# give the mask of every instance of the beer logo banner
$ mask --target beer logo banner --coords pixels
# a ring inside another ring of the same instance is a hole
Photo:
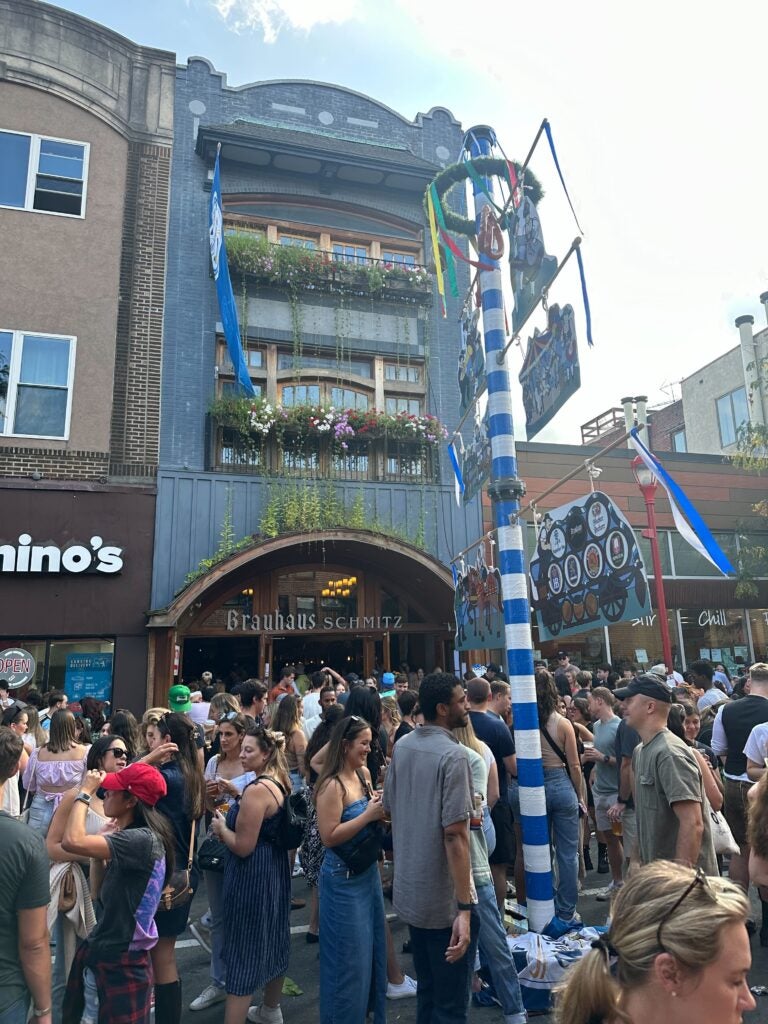
[[[526,416],[526,436],[529,441],[551,420],[565,403],[580,388],[580,372],[573,307],[569,304],[561,309],[556,303],[548,308],[548,325],[544,332],[535,331],[529,339],[525,359],[519,377]]]
[[[608,496],[598,491],[564,505],[545,514],[539,533],[536,551],[530,565],[532,607],[535,612],[541,640],[552,640],[561,634],[574,633],[644,616],[651,612],[646,573],[633,530],[622,513]]]
[[[481,552],[472,566],[457,568],[455,572],[455,592],[454,607],[456,622],[456,634],[455,645],[458,652],[487,648],[503,648],[505,633],[500,573],[497,568],[489,567]]]

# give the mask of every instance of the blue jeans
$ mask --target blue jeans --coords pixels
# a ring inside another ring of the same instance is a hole
[[[348,876],[347,866],[332,849],[327,849],[319,876],[320,922],[320,1024],[364,1024],[370,1000],[373,1012],[373,1024],[385,1024],[387,983],[385,915],[381,883],[377,863],[373,864],[361,874]]]
[[[480,922],[479,941],[479,950],[481,962],[488,967],[496,993],[505,1016],[524,1013],[523,1001],[514,960],[506,939],[506,933],[499,912],[493,884],[476,886],[478,900],[477,911]]]
[[[480,919],[476,911],[471,913],[471,941],[466,953],[458,962],[450,964],[445,959],[445,952],[450,944],[451,928],[437,929],[423,929],[409,925],[412,955],[417,976],[417,1024],[467,1024],[469,1008],[471,983],[480,924]]]
[[[544,769],[546,805],[557,865],[558,883],[554,893],[555,912],[562,920],[570,920],[575,915],[578,896],[578,857],[580,841],[580,822],[577,796],[565,769]]]
[[[53,801],[46,800],[43,795],[39,793],[35,793],[28,804],[29,812],[28,826],[44,838],[46,837],[54,811],[54,805]]]
[[[217,988],[224,989],[226,984],[226,966],[223,960],[224,935],[223,874],[210,871],[204,871],[211,917],[211,940],[212,950],[210,972],[211,982]]]
[[[490,857],[494,850],[496,845],[496,837],[495,828],[488,805],[486,804],[483,809],[483,820],[482,827],[486,841],[488,856]]]

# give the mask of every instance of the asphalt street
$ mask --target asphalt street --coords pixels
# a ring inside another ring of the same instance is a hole
[[[301,995],[283,997],[283,1016],[286,1024],[316,1024],[319,1018],[319,977],[318,946],[305,943],[309,912],[307,908],[291,913],[292,947],[288,975],[302,991]],[[177,942],[177,955],[183,987],[184,1009],[182,1019],[185,1024],[219,1024],[223,1019],[223,1003],[202,1011],[192,1012],[188,1009],[190,1003],[209,982],[209,957],[188,931]],[[605,924],[609,905],[595,900],[595,895],[606,882],[606,876],[591,872],[587,876],[578,909],[586,924]],[[752,940],[753,964],[750,980],[752,986],[768,986],[768,948],[761,948],[756,935]],[[390,1024],[416,1024],[415,998],[387,1002],[387,1019]],[[469,1019],[475,1024],[504,1024],[500,1008],[480,1008],[472,1006]],[[398,953],[407,937],[407,929],[392,913],[391,903],[384,901]],[[750,1024],[768,1024],[768,995],[757,998],[757,1009],[743,1019]],[[203,914],[207,906],[204,883],[195,898],[190,921]],[[293,896],[308,899],[307,887],[302,876],[293,879]],[[414,973],[410,955],[400,954],[401,967],[413,977]],[[546,1023],[552,1019],[548,1014],[536,1018]],[[759,921],[759,902],[754,910]]]

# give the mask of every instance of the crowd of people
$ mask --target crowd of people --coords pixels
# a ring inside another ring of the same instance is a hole
[[[1,852],[7,883],[0,895],[0,1024],[25,1024],[30,1013],[45,1024],[147,1023],[180,1024],[184,1002],[175,949],[187,927],[210,956],[210,983],[188,1003],[191,1012],[222,1004],[224,1024],[278,1024],[291,944],[292,875],[300,866],[310,891],[308,943],[318,943],[321,1024],[385,1024],[388,1000],[416,997],[418,1024],[466,1021],[472,994],[489,982],[507,1024],[523,1024],[527,1017],[507,936],[508,912],[525,917],[526,885],[521,809],[533,765],[517,755],[510,683],[499,665],[489,665],[483,675],[384,671],[368,678],[288,665],[274,686],[253,678],[218,687],[209,672],[190,685],[172,685],[165,706],[148,708],[140,718],[87,699],[70,706],[63,691],[17,697],[0,681]],[[695,661],[684,677],[661,664],[646,672],[582,671],[561,651],[556,668],[538,662],[535,679],[545,800],[554,864],[554,914],[544,933],[555,939],[581,926],[578,904],[587,871],[611,876],[597,898],[610,903],[610,929],[568,975],[556,1006],[561,1024],[636,1024],[662,1001],[670,1009],[663,1021],[736,1021],[753,1003],[746,980],[751,933],[768,947],[768,664],[758,663],[733,681],[722,667]],[[402,972],[385,912],[385,895],[408,930],[416,980]],[[190,921],[191,900],[203,883],[208,911]],[[757,886],[764,913],[755,921],[747,898],[751,882]]]

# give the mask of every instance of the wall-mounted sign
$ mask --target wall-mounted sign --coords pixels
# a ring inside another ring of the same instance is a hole
[[[0,574],[80,574],[87,573],[118,574],[123,568],[123,548],[107,544],[97,535],[92,536],[88,546],[75,542],[63,546],[50,542],[33,544],[31,535],[23,532],[15,543],[0,542]]]
[[[80,700],[85,697],[93,697],[99,700],[110,700],[112,694],[113,654],[95,653],[76,653],[67,655],[66,661],[64,689],[71,700]]]
[[[553,639],[561,632],[577,632],[621,621],[637,619],[651,613],[645,570],[633,530],[619,509],[607,495],[598,491],[570,502],[545,514],[538,536],[537,549],[530,566],[532,601],[541,638]]]
[[[9,689],[16,689],[31,681],[35,677],[36,667],[36,660],[31,653],[23,649],[6,649],[0,652],[0,678],[6,682]]]
[[[504,645],[504,623],[500,573],[498,569],[487,565],[483,552],[479,551],[474,565],[464,566],[457,570],[454,603],[456,630],[455,644],[459,651],[471,651],[485,648],[495,649]]]
[[[401,616],[329,616],[319,617],[314,614],[291,614],[285,615],[277,611],[267,614],[249,614],[232,609],[227,612],[227,631],[279,632],[298,632],[322,630],[331,631],[381,630],[397,630],[402,628],[403,620]]]

